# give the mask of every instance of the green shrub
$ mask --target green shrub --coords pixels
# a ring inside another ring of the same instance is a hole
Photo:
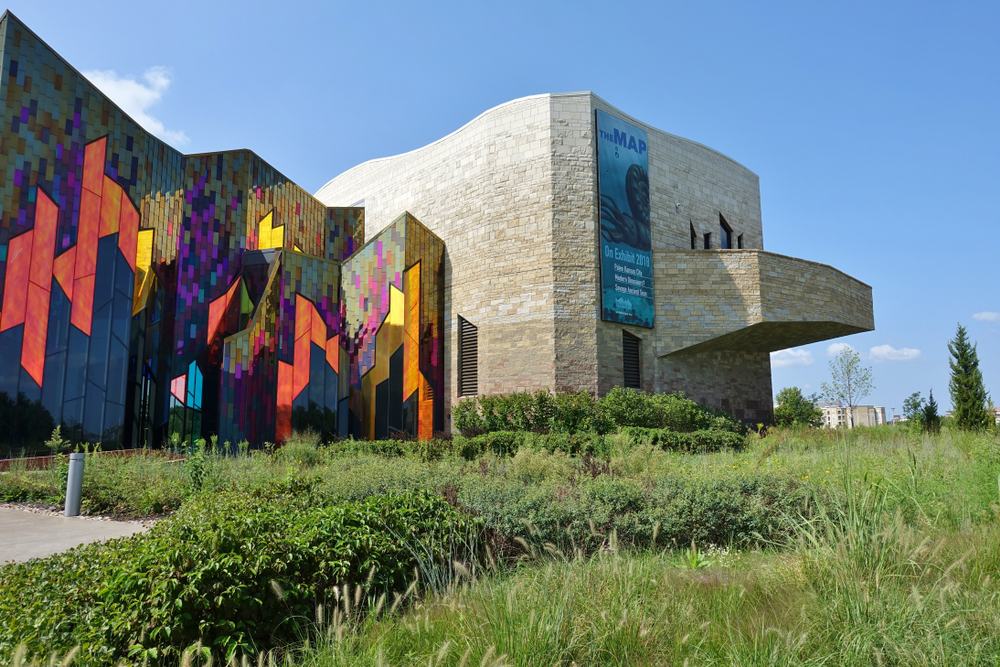
[[[606,417],[620,428],[635,427],[654,429],[664,429],[684,433],[705,430],[714,430],[745,434],[748,428],[726,412],[700,405],[684,397],[682,393],[666,394],[649,394],[636,390],[616,387],[598,402],[598,408]]]
[[[388,458],[411,457],[424,461],[436,461],[448,456],[459,456],[470,460],[477,457],[483,451],[470,442],[474,439],[457,437],[453,439],[435,439],[424,441],[392,440],[362,441],[352,439],[335,442],[326,446],[327,451],[341,457],[349,456],[370,455]]]
[[[279,460],[285,463],[292,463],[306,467],[314,467],[322,464],[325,459],[320,435],[314,431],[309,430],[302,432],[293,431],[281,447],[276,450],[276,455]]]
[[[539,433],[562,433],[575,434],[588,432],[605,434],[624,427],[667,429],[679,432],[715,430],[746,434],[747,428],[725,412],[699,405],[680,394],[652,394],[616,387],[599,401],[587,392],[553,394],[546,390],[461,399],[453,410],[453,425],[462,435],[471,438],[498,431],[519,431]]]
[[[480,517],[493,534],[497,551],[518,552],[517,537],[539,545],[550,543],[569,553],[578,548],[588,552],[607,544],[613,530],[619,544],[641,548],[689,544],[694,539],[699,543],[759,545],[778,541],[792,530],[787,517],[809,514],[808,494],[801,482],[790,476],[747,474],[739,476],[666,476],[648,480],[612,476],[592,467],[592,476],[576,476],[574,485],[542,481],[564,468],[565,463],[519,454],[508,478],[489,476],[461,485],[457,502]]]
[[[626,427],[621,430],[622,434],[631,437],[635,443],[647,443],[663,450],[690,453],[708,453],[726,450],[740,451],[744,448],[746,440],[744,435],[728,431],[718,430],[700,430],[692,432],[678,432],[667,429],[654,429],[635,427]]]
[[[533,392],[518,392],[507,395],[494,395],[462,399],[453,407],[453,427],[465,437],[474,437],[495,431],[520,431],[540,433],[555,432],[573,433],[591,431],[603,433],[614,430],[614,424],[603,417],[593,396],[587,392],[564,392],[552,394],[547,388]]]
[[[528,434],[517,431],[492,431],[472,438],[468,438],[465,451],[472,453],[477,456],[487,453],[491,453],[498,456],[506,456],[515,454],[526,439]]]
[[[449,535],[467,535],[471,521],[431,492],[420,491],[397,495],[374,497],[359,503],[325,506],[315,504],[314,494],[280,496],[266,502],[248,493],[219,493],[192,498],[177,514],[153,527],[148,533],[99,545],[91,545],[49,558],[0,567],[0,660],[8,658],[18,643],[25,642],[31,654],[43,655],[81,645],[84,661],[112,663],[128,656],[137,662],[149,657],[156,663],[177,663],[182,650],[199,640],[228,662],[235,655],[252,654],[296,639],[335,585],[365,583],[369,592],[400,591],[412,578],[416,551],[431,561],[448,563],[457,555],[446,551]]]
[[[530,447],[536,450],[551,452],[562,452],[574,455],[584,455],[606,457],[611,454],[611,446],[608,436],[592,432],[580,432],[573,434],[562,432],[555,432],[547,434],[539,434],[525,439],[524,446]]]

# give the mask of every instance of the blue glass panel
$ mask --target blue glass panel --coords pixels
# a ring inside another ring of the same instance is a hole
[[[187,390],[187,406],[200,411],[202,403],[203,376],[196,362],[192,362],[189,367],[188,371]]]
[[[116,255],[116,261],[117,265],[115,273],[115,290],[126,297],[131,300],[134,289],[134,273],[125,258],[119,250]]]
[[[89,441],[101,441],[103,434],[103,420],[105,404],[105,395],[103,390],[92,383],[88,383],[85,401],[84,417],[83,421],[85,436]]]
[[[116,261],[116,257],[119,253],[117,243],[117,234],[99,239],[98,248],[93,307],[95,311],[110,301],[113,297]]]
[[[102,436],[102,442],[117,444],[121,442],[122,428],[124,420],[124,408],[122,405],[108,402],[105,406],[105,412]]]
[[[18,392],[24,394],[31,401],[41,401],[41,388],[24,368],[21,368],[20,377],[18,388]]]
[[[46,347],[46,355],[65,350],[67,346],[70,327],[71,303],[57,281],[53,277]]]
[[[94,314],[92,322],[91,343],[87,377],[89,381],[102,389],[106,388],[107,374],[107,359],[111,333],[110,329],[112,309],[112,304],[108,302]]]
[[[66,364],[66,379],[64,399],[68,401],[84,397],[88,360],[89,338],[75,327],[71,327],[68,345],[68,352]]]
[[[327,367],[325,351],[314,343],[310,343],[310,372],[309,383],[307,388],[310,402],[314,403],[320,408],[325,407],[326,380],[325,376]]]
[[[338,398],[337,394],[338,388],[338,375],[328,363],[325,372],[326,377],[325,396],[325,405],[336,414],[338,410]]]
[[[62,414],[62,423],[70,427],[75,427],[82,424],[84,403],[83,397],[78,399],[66,402],[63,407]]]
[[[42,404],[51,414],[57,425],[61,421],[66,365],[67,352],[63,351],[46,357],[42,391]]]
[[[0,374],[0,393],[6,394],[11,400],[16,400],[20,370],[20,362],[24,325],[19,325],[0,334]]]
[[[107,387],[107,401],[124,404],[127,373],[129,360],[128,349],[121,343],[113,338],[109,350]]]
[[[112,332],[121,343],[128,344],[130,340],[130,331],[132,320],[132,302],[130,298],[116,291],[113,302]]]

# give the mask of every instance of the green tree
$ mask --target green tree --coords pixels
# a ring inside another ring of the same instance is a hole
[[[915,392],[903,401],[903,415],[911,426],[918,427],[922,427],[925,405],[924,400],[919,392]]]
[[[856,405],[864,398],[869,395],[874,388],[871,367],[862,367],[859,353],[846,345],[837,356],[830,362],[831,382],[821,384],[821,393],[831,401],[839,401],[847,407],[849,423],[849,428],[853,428],[853,412]]]
[[[816,408],[814,397],[805,397],[798,387],[788,387],[779,391],[776,398],[778,405],[774,412],[774,420],[776,424],[784,426],[795,425],[807,425],[817,427],[822,423],[822,410]]]
[[[994,421],[987,409],[989,398],[983,382],[976,346],[970,343],[966,329],[959,323],[955,338],[947,344],[951,357],[949,364],[951,372],[949,387],[952,402],[954,423],[957,427],[964,430],[982,431],[991,428]]]
[[[923,428],[930,433],[938,433],[940,430],[940,417],[938,413],[938,405],[933,395],[932,388],[929,393],[929,397],[927,402],[922,411],[922,420]]]

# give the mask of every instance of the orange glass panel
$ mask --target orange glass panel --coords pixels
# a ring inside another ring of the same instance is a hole
[[[372,377],[373,372],[368,372],[362,379],[362,389],[361,394],[362,414],[359,416],[362,424],[362,435],[363,439],[374,440],[375,398],[375,392]]]
[[[327,341],[326,336],[327,328],[325,323],[321,316],[310,302],[310,307],[312,310],[311,316],[312,328],[312,342],[320,347],[325,350]]]
[[[225,294],[210,302],[207,335],[207,343],[211,344],[217,332],[220,323],[225,313],[229,295]]]
[[[40,387],[43,381],[45,355],[49,310],[50,292],[31,282],[28,286],[28,298],[25,321],[25,326],[22,350],[21,364]]]
[[[58,220],[58,206],[39,188],[37,193],[34,235],[30,273],[30,281],[48,292],[50,291]]]
[[[405,310],[403,343],[404,347],[404,360],[403,397],[406,401],[419,387],[419,342],[417,336],[419,325],[420,266],[419,263],[406,272],[404,280],[406,305]]]
[[[186,374],[173,379],[170,386],[172,395],[182,402],[186,401],[185,391],[186,393]]]
[[[329,339],[326,343],[326,357],[328,364],[332,367],[335,372],[339,374],[339,363],[340,353],[339,334]]]
[[[135,271],[137,253],[140,216],[126,196],[123,194],[119,232],[119,246],[123,255],[126,259],[133,271]]]
[[[219,327],[232,301],[240,283],[240,279],[238,277],[227,290],[225,294],[210,302],[209,313],[207,342],[210,344],[215,337]]]
[[[387,318],[378,330],[375,337],[375,360],[374,365],[365,377],[371,378],[373,386],[377,386],[389,377],[389,332],[391,328]]]
[[[305,335],[295,340],[294,353],[294,373],[292,397],[294,400],[308,384],[310,375],[311,337]]]
[[[74,282],[74,297],[72,302],[71,323],[87,335],[91,334],[95,280],[94,274],[77,278]]]
[[[429,384],[421,373],[420,376],[419,414],[418,435],[418,440],[430,440],[433,436],[433,393]]]
[[[105,175],[102,196],[100,229],[99,236],[104,237],[118,232],[121,212],[122,198],[122,188],[111,179]]]
[[[295,336],[296,341],[304,335],[310,333],[312,329],[312,324],[311,319],[313,308],[312,303],[298,294],[296,294],[295,315]]]
[[[69,300],[72,302],[74,291],[74,279],[75,263],[77,247],[74,246],[55,259],[53,263],[53,274]]]
[[[293,367],[289,364],[279,361],[278,366],[276,426],[275,438],[277,442],[283,442],[288,438],[291,432],[292,398],[292,385]]]
[[[25,309],[34,231],[32,230],[10,240],[8,244],[7,264],[5,280],[5,285],[0,323],[0,332],[22,324],[25,320]]]
[[[94,195],[100,195],[102,191],[106,151],[106,144],[107,138],[105,137],[93,142],[85,147],[85,153],[83,180],[82,184],[84,189],[91,191]]]
[[[85,189],[82,193],[77,245],[77,257],[75,275],[78,279],[83,276],[92,275],[96,272],[96,265],[98,242],[98,235],[100,227],[100,218],[101,198]]]

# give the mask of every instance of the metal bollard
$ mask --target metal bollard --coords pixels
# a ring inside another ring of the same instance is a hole
[[[83,476],[85,457],[84,453],[71,453],[70,457],[67,484],[64,516],[69,517],[79,516],[80,512]]]

